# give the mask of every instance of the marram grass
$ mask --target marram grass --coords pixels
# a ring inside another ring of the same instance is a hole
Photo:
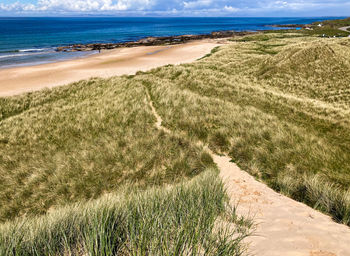
[[[349,199],[350,175],[350,73],[350,44],[347,38],[322,39],[293,33],[261,34],[235,39],[228,45],[223,46],[211,56],[195,63],[172,67],[163,67],[133,78],[148,86],[164,125],[171,130],[187,136],[190,140],[200,140],[216,152],[229,154],[236,163],[277,190],[333,216],[335,220],[349,225],[350,203]],[[328,189],[321,193],[323,186]]]
[[[70,203],[97,198],[103,194],[115,191],[127,184],[144,188],[175,183],[195,176],[208,167],[213,166],[213,162],[209,155],[199,148],[193,145],[185,138],[166,134],[156,129],[154,117],[149,106],[144,87],[124,78],[113,78],[108,80],[98,79],[80,82],[69,86],[8,98],[0,98],[0,110],[2,118],[0,124],[0,220],[5,221],[19,216],[43,214],[49,210]]]
[[[252,223],[236,216],[234,211],[227,206],[228,200],[221,181],[218,176],[216,170],[208,170],[189,182],[160,189],[149,189],[145,191],[128,191],[124,193],[106,195],[97,200],[82,204],[76,204],[59,209],[41,217],[20,219],[0,226],[0,256],[21,255],[91,255],[97,256],[108,255],[228,255],[243,255],[246,248],[241,242],[250,232]]]

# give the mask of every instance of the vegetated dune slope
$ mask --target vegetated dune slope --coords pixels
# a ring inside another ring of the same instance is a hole
[[[330,215],[337,221],[350,225],[350,142],[349,59],[350,45],[346,39],[323,39],[284,33],[276,33],[237,38],[197,62],[176,66],[171,65],[130,76],[85,81],[62,87],[9,98],[1,98],[0,149],[0,215],[3,221],[28,214],[41,214],[67,204],[87,200],[132,185],[142,188],[174,183],[187,178],[191,178],[214,165],[209,155],[198,145],[198,140],[215,152],[227,154],[243,169],[267,183],[271,187]],[[163,120],[162,125],[173,132],[170,136],[154,127],[155,120],[149,105],[146,90]]]
[[[272,86],[276,86],[284,91],[290,92],[298,95],[321,100],[332,103],[350,105],[349,87],[346,82],[349,77],[348,71],[350,67],[350,53],[348,49],[350,46],[350,40],[343,40],[339,42],[327,42],[325,39],[311,43],[302,43],[294,45],[285,49],[273,56],[266,59],[259,70],[258,77],[262,78]]]
[[[125,77],[106,80],[96,79],[81,82],[51,91],[47,90],[15,97],[1,99],[2,118],[0,132],[1,136],[0,193],[0,217],[2,221],[23,215],[34,215],[43,213],[60,205],[78,201],[97,198],[106,193],[114,191],[132,182],[133,186],[145,187],[177,182],[194,176],[212,165],[212,161],[201,149],[190,144],[186,138],[165,135],[154,128],[154,118],[150,110],[143,85]]]
[[[159,69],[135,78],[149,87],[156,106],[167,128],[197,139],[209,145],[211,149],[228,154],[240,167],[266,182],[269,186],[309,205],[330,214],[338,221],[349,224],[350,146],[350,102],[349,73],[350,47],[347,39],[321,39],[313,37],[298,37],[285,33],[252,36],[237,40],[231,44],[223,47],[212,56],[197,63]]]
[[[236,216],[235,211],[228,206],[227,197],[211,156],[187,138],[161,132],[155,126],[156,119],[151,111],[145,87],[131,77],[104,79],[94,79],[51,90],[47,90],[15,97],[1,99],[0,196],[0,255],[148,255],[180,255],[189,250],[195,255],[204,250],[209,255],[240,255],[244,250],[241,240],[249,234],[250,222]]]

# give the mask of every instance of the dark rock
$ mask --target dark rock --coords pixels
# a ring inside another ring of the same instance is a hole
[[[197,35],[183,35],[179,36],[159,37],[148,37],[137,41],[121,43],[107,43],[109,44],[104,43],[86,44],[87,45],[82,44],[78,44],[67,46],[57,47],[56,51],[60,52],[61,51],[86,51],[108,49],[113,49],[123,47],[149,46],[155,45],[178,44],[190,41],[196,40],[209,39],[222,38],[226,38],[236,36],[241,36],[254,33],[252,32],[245,32],[223,31],[217,31],[209,34]]]
[[[273,25],[267,25],[268,27],[272,27],[287,28],[303,28],[307,26],[308,25],[302,24],[285,24],[283,25],[277,24]]]

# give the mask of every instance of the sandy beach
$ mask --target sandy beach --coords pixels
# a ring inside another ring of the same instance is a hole
[[[33,66],[4,69],[0,69],[0,97],[9,96],[31,91],[58,86],[93,77],[108,77],[127,74],[128,75],[134,74],[138,71],[144,71],[161,66],[169,64],[179,64],[192,62],[210,52],[212,48],[223,42],[223,40],[202,40],[178,45],[150,46],[145,46],[130,48],[121,48],[113,50],[107,50],[89,57],[54,63]]]

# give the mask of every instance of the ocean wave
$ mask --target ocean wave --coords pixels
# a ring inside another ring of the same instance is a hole
[[[17,51],[20,52],[41,52],[50,51],[51,49],[51,51],[54,49],[46,48],[43,48],[39,49],[22,49]]]
[[[47,52],[51,52],[55,51],[55,48],[31,48],[27,49],[23,49],[7,50],[0,50],[0,54],[3,54],[8,53],[6,54],[13,53],[30,53]]]
[[[4,55],[0,55],[0,59],[15,57],[21,57],[26,56],[39,55],[44,53],[42,52],[28,52],[26,53],[10,54]]]

